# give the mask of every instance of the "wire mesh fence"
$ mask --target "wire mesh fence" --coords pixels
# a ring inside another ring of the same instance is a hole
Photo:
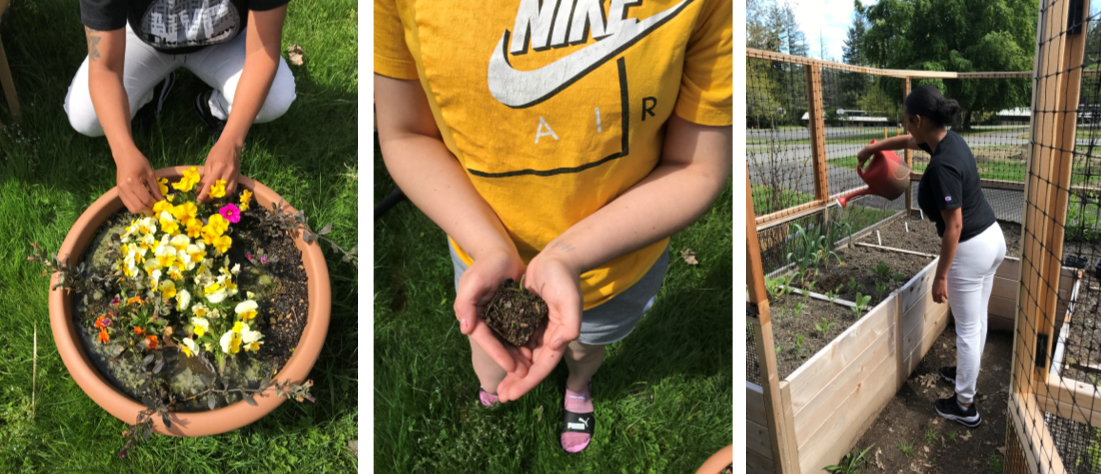
[[[746,348],[747,353],[746,362],[746,380],[759,386],[761,385],[760,374],[760,367],[756,348],[755,331],[753,327],[754,322],[746,321]]]
[[[1101,255],[1098,215],[1101,193],[1101,149],[1095,148],[1098,124],[1094,114],[1101,104],[1101,85],[1096,74],[1101,47],[1095,34],[1099,18],[1087,14],[1089,1],[1041,1],[1032,125],[1027,146],[1031,160],[1022,168],[1028,188],[1025,197],[1018,321],[1014,357],[1014,384],[1010,388],[1020,397],[1009,409],[1028,435],[1019,440],[1029,471],[1101,472],[1101,431],[1090,425],[1101,425],[1101,392],[1098,388],[1101,363],[1101,324],[1097,320],[1099,287],[1096,266]],[[1017,163],[1003,165],[1007,174],[1017,175]],[[1067,270],[1081,274],[1081,278],[1060,278]],[[1068,291],[1060,285],[1074,285],[1075,291]]]

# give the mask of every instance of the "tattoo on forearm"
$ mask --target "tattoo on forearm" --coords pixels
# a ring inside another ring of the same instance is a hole
[[[100,57],[100,54],[97,46],[101,39],[102,38],[98,35],[99,31],[86,27],[85,27],[88,45],[88,55],[90,60],[94,61]]]

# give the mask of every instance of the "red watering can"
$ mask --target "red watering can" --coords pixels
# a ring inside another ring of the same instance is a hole
[[[890,200],[894,200],[903,194],[910,186],[910,168],[898,155],[891,151],[878,151],[870,158],[863,170],[858,166],[856,170],[861,179],[867,184],[867,188],[855,191],[836,200],[844,208],[848,201],[863,195],[877,195]],[[872,140],[873,145],[877,140]]]

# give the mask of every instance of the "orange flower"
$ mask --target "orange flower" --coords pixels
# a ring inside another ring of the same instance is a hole
[[[142,328],[138,327],[134,327],[133,329],[133,333],[137,335],[141,335],[145,334],[145,332]]]
[[[152,350],[156,349],[158,342],[158,337],[155,335],[149,335],[144,338],[147,342],[147,349]]]
[[[94,327],[98,328],[102,330],[107,327],[107,325],[104,320],[106,315],[99,315],[94,323]]]
[[[130,297],[127,301],[126,305],[130,305],[135,303],[140,304],[142,303],[142,299],[138,296],[133,296],[135,297]]]
[[[101,343],[105,344],[110,341],[109,340],[109,336],[107,332],[106,333],[106,329],[101,327],[99,331],[99,334],[98,339]]]

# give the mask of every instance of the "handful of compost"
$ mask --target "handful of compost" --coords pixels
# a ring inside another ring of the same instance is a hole
[[[524,289],[521,282],[517,282],[511,279],[506,279],[501,285],[487,306],[482,316],[483,321],[502,338],[511,344],[518,347],[525,345],[538,327],[548,315],[548,307],[544,300],[537,295]]]

